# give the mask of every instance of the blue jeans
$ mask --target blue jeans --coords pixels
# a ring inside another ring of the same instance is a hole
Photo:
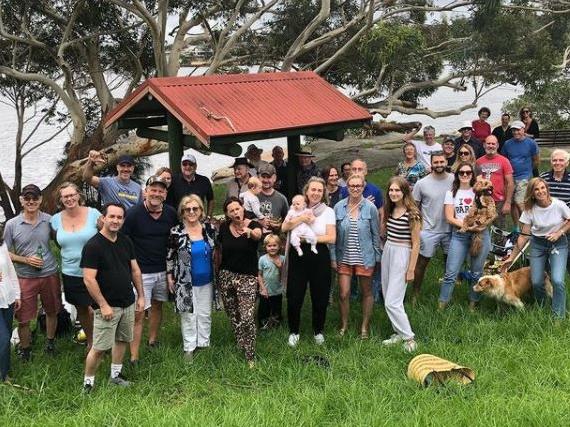
[[[491,244],[489,231],[486,230],[481,233],[482,241],[482,246],[478,255],[474,258],[469,254],[473,233],[461,233],[453,231],[450,242],[446,265],[446,270],[440,292],[439,301],[445,303],[449,302],[452,295],[456,279],[460,271],[465,260],[469,259],[470,272],[469,291],[469,300],[475,302],[480,301],[480,294],[473,291],[472,286],[482,275],[484,264],[490,250]]]
[[[531,279],[534,296],[539,304],[543,304],[546,296],[544,285],[544,274],[547,261],[550,263],[550,277],[553,287],[552,310],[555,317],[560,318],[565,318],[566,308],[565,274],[568,252],[568,242],[566,236],[562,236],[559,240],[553,243],[541,237],[532,236],[529,258],[531,270]]]
[[[4,381],[8,374],[10,367],[10,343],[12,332],[12,326],[14,303],[7,308],[0,308],[0,381]]]

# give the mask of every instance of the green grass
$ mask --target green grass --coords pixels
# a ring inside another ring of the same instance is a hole
[[[156,351],[142,350],[142,364],[134,373],[126,367],[126,374],[136,382],[131,389],[118,389],[107,384],[110,359],[106,358],[98,372],[96,390],[89,396],[81,396],[84,349],[67,339],[58,341],[59,354],[53,359],[42,355],[43,337],[36,339],[34,362],[26,365],[14,360],[13,372],[19,383],[30,388],[29,392],[7,386],[0,386],[0,426],[40,425],[232,425],[284,426],[289,425],[455,425],[564,425],[570,395],[570,334],[567,321],[555,325],[548,310],[529,305],[524,314],[507,309],[497,313],[495,303],[484,299],[478,312],[470,314],[467,309],[467,285],[456,288],[453,302],[446,312],[435,311],[439,286],[438,279],[444,274],[441,259],[435,258],[429,266],[418,307],[405,306],[419,343],[419,353],[430,353],[475,369],[477,381],[469,386],[450,385],[425,389],[406,378],[407,365],[412,358],[399,347],[383,348],[379,341],[392,333],[383,306],[375,305],[371,340],[361,342],[357,337],[360,307],[352,303],[350,333],[344,337],[337,336],[338,312],[336,304],[329,308],[326,332],[327,343],[322,347],[313,346],[311,337],[309,299],[304,308],[300,345],[295,351],[286,346],[286,328],[258,334],[258,364],[250,371],[237,349],[225,313],[215,313],[213,317],[212,348],[197,355],[192,366],[183,362],[177,316],[168,308],[161,338],[163,346]],[[304,358],[319,354],[329,360],[330,368],[320,367]],[[383,184],[391,172],[381,171],[371,175],[371,181]]]

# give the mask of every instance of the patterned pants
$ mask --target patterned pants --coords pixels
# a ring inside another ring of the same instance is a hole
[[[248,361],[253,360],[255,355],[256,330],[255,317],[255,306],[257,291],[257,276],[231,272],[226,270],[220,270],[219,275],[218,283],[225,310],[230,319],[231,325],[235,335],[238,347],[243,350]]]

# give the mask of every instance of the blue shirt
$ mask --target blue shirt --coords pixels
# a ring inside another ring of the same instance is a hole
[[[265,286],[267,290],[269,296],[274,296],[282,294],[283,288],[281,281],[280,270],[271,259],[269,255],[265,254],[259,258],[258,264],[258,268],[263,278]],[[283,266],[285,258],[283,255],[279,255]]]
[[[52,228],[56,234],[56,240],[61,249],[62,264],[61,269],[63,274],[76,277],[83,277],[83,273],[80,264],[82,250],[87,241],[97,233],[97,219],[101,216],[100,212],[92,208],[88,208],[88,212],[86,222],[82,228],[76,231],[69,232],[63,229],[61,217],[61,212],[56,214],[52,217],[50,222]]]
[[[206,285],[212,282],[212,271],[211,267],[212,263],[212,251],[209,245],[203,240],[191,241],[191,268],[192,286],[198,287]]]
[[[102,205],[112,202],[121,204],[128,210],[135,205],[141,203],[143,200],[141,186],[137,183],[131,180],[126,184],[121,183],[117,177],[103,177],[99,178],[99,183],[98,188],[101,198]]]
[[[505,142],[501,154],[508,158],[513,168],[513,176],[516,181],[533,178],[533,157],[538,154],[538,147],[536,143],[533,139],[527,137],[522,140],[518,140],[512,138]]]
[[[373,184],[367,182],[363,191],[363,197],[368,199],[371,195],[374,199],[373,202],[377,209],[380,209],[384,204],[383,197],[380,189]],[[341,187],[341,199],[348,197],[348,187]]]

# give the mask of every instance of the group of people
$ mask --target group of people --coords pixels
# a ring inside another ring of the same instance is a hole
[[[311,300],[313,342],[321,346],[325,341],[325,323],[334,277],[338,279],[340,323],[338,333],[343,337],[349,330],[350,288],[357,282],[361,293],[362,315],[359,337],[369,339],[374,300],[381,294],[394,333],[383,341],[383,345],[401,344],[408,353],[417,349],[414,333],[403,304],[408,281],[413,283],[413,300],[417,300],[426,269],[439,246],[444,250],[446,268],[438,302],[441,310],[450,302],[457,277],[467,260],[471,284],[480,277],[491,245],[488,229],[481,233],[483,245],[476,257],[468,252],[474,233],[460,231],[464,219],[475,198],[473,188],[477,175],[492,180],[499,225],[509,213],[521,227],[519,240],[505,266],[509,265],[530,237],[532,284],[539,303],[544,301],[544,269],[550,268],[554,292],[552,310],[557,318],[565,317],[565,272],[568,248],[565,232],[570,228],[570,176],[567,171],[569,156],[564,149],[551,152],[552,169],[535,178],[539,150],[524,121],[511,122],[507,129],[513,135],[502,144],[484,123],[491,112],[482,107],[478,123],[463,124],[459,139],[435,143],[435,128],[426,125],[422,142],[406,135],[403,147],[404,157],[384,193],[367,179],[367,164],[362,158],[320,170],[306,147],[299,154],[298,194],[286,196],[279,191],[288,173],[281,149],[273,149],[274,162],[263,162],[255,145],[248,147],[248,156],[234,159],[234,178],[228,184],[221,222],[212,217],[215,200],[209,179],[196,173],[198,163],[192,154],[183,155],[179,175],[163,167],[148,179],[144,189],[132,179],[135,161],[128,155],[118,158],[115,177],[99,177],[94,174],[95,165],[107,162],[100,152],[90,151],[83,179],[100,191],[102,211],[84,206],[81,190],[74,183],[64,183],[56,190],[61,211],[52,216],[41,211],[42,193],[36,185],[28,185],[21,190],[22,213],[6,223],[0,250],[0,379],[8,378],[12,316],[18,320],[19,357],[26,362],[32,358],[30,323],[36,316],[38,295],[46,315],[46,352],[54,353],[57,316],[62,307],[60,276],[66,301],[77,308],[77,317],[88,339],[83,390],[89,392],[95,384],[95,373],[105,351],[112,350],[110,383],[129,386],[122,369],[124,356],[128,349],[130,365],[138,365],[146,313],[148,317],[148,349],[159,347],[164,304],[171,299],[180,319],[183,355],[188,361],[210,345],[212,308],[224,306],[238,345],[250,367],[254,367],[257,331],[276,327],[283,323],[283,294],[287,300],[288,345],[295,348],[300,340],[302,306],[308,289]],[[60,249],[60,269],[49,242],[53,240]],[[469,290],[470,307],[474,309],[480,296]],[[485,137],[482,143],[472,133]]]

